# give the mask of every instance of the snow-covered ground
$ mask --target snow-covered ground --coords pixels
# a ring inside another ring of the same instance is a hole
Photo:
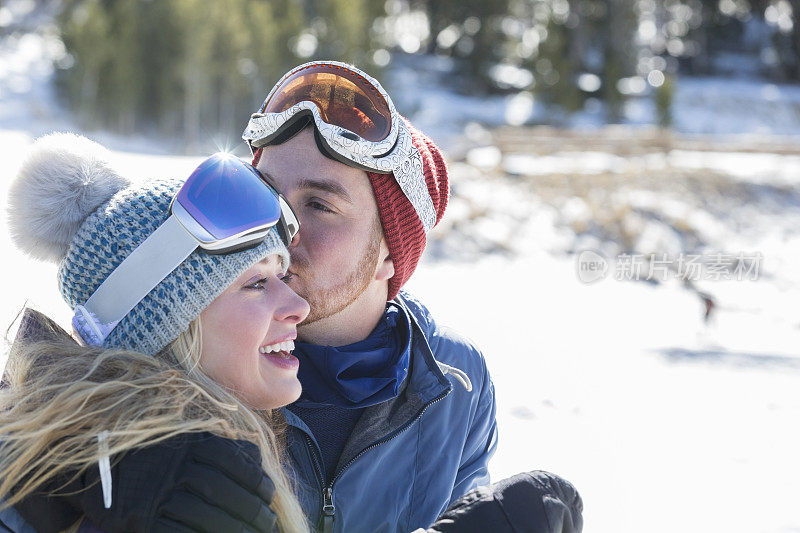
[[[800,156],[786,151],[714,150],[686,147],[636,154],[595,149],[511,150],[498,144],[492,130],[521,110],[536,113],[536,103],[525,98],[478,101],[430,87],[414,93],[413,119],[447,140],[453,176],[453,196],[447,216],[408,287],[443,321],[473,339],[484,351],[497,391],[500,444],[490,467],[496,479],[529,469],[548,469],[574,482],[584,498],[586,530],[593,532],[800,532],[800,355],[800,315],[796,303],[800,297]],[[52,70],[45,58],[58,58],[59,45],[38,34],[0,41],[0,210],[5,211],[8,185],[34,137],[53,129],[75,129],[68,115],[58,108],[48,83]],[[800,119],[790,111],[800,100],[797,90],[749,82],[733,87],[718,80],[688,80],[677,95],[676,122],[687,133],[781,134],[784,148],[800,136]],[[759,252],[764,256],[758,280],[698,281],[691,291],[673,278],[656,283],[615,280],[613,258],[623,250],[645,253]],[[26,301],[67,325],[71,314],[56,292],[55,266],[29,260],[11,245],[5,216],[0,218],[0,249],[4,262],[0,324],[8,325]],[[120,167],[140,178],[189,174],[203,156],[175,156],[146,141],[90,132],[90,136],[110,146]],[[606,255],[611,269],[606,279],[584,284],[579,275],[578,252],[591,249]],[[700,293],[712,295],[717,307],[705,323]],[[726,100],[732,94],[760,103],[756,113],[747,102]],[[638,129],[627,132],[635,145]]]
[[[639,154],[551,149],[544,156],[486,144],[466,151],[463,161],[452,164],[454,196],[439,239],[410,284],[441,319],[449,321],[483,347],[497,387],[501,440],[492,468],[498,478],[529,467],[553,470],[573,481],[585,497],[587,531],[680,531],[777,532],[800,531],[799,431],[792,420],[800,413],[800,313],[796,307],[800,292],[800,174],[794,153],[670,149]],[[712,258],[715,252],[761,254],[758,280],[718,279],[707,271],[687,287],[671,272],[654,283],[616,280],[622,251],[643,258],[649,253]],[[609,261],[607,277],[589,284],[581,282],[578,259],[583,251],[596,250]],[[710,297],[715,305],[706,323],[702,297]],[[641,144],[635,131],[628,132],[630,147]]]
[[[800,414],[800,360],[792,355],[800,336],[795,325],[778,332],[784,337],[759,343],[762,327],[726,317],[714,329],[750,328],[750,342],[724,339],[722,344],[705,340],[711,335],[701,323],[699,302],[681,289],[611,281],[586,286],[577,280],[573,261],[541,254],[514,261],[486,260],[460,268],[443,262],[425,265],[409,283],[439,317],[467,334],[483,349],[497,389],[500,443],[490,468],[496,479],[527,469],[544,469],[559,473],[579,487],[585,503],[586,531],[609,532],[784,532],[800,530],[797,502],[800,495],[799,435],[795,422]]]

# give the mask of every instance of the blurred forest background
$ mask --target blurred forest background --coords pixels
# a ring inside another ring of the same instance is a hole
[[[498,393],[499,448],[489,467],[495,480],[532,468],[555,472],[574,482],[584,496],[587,530],[616,533],[705,531],[739,533],[800,531],[797,502],[800,491],[800,394],[800,130],[800,0],[78,0],[0,0],[0,155],[6,172],[0,175],[0,211],[17,168],[36,137],[55,130],[80,132],[109,147],[116,163],[131,178],[186,177],[207,154],[222,149],[247,157],[240,135],[248,118],[286,69],[311,59],[338,59],[354,63],[381,80],[400,111],[438,142],[447,156],[451,189],[446,215],[431,233],[422,264],[408,284],[441,322],[469,335],[483,350]],[[0,249],[7,265],[0,320],[9,325],[21,307],[31,301],[66,326],[73,315],[57,294],[55,266],[31,260],[13,246],[4,217],[0,217]],[[580,278],[580,258],[591,250],[608,259],[608,278],[589,284]],[[753,256],[759,258],[758,279],[737,279],[732,274]],[[642,273],[633,280],[617,279],[618,269],[635,256]],[[688,258],[697,269],[680,271]]]
[[[195,0],[66,0],[39,2],[53,12],[64,49],[56,58],[58,94],[85,127],[102,128],[124,134],[143,133],[189,140],[201,133],[223,133],[237,139],[246,117],[256,108],[278,77],[289,68],[313,57],[352,62],[379,77],[398,58],[422,54],[447,58],[452,68],[447,82],[461,93],[480,95],[525,91],[561,114],[600,108],[609,124],[620,120],[626,99],[646,97],[654,100],[657,124],[669,127],[674,91],[680,75],[746,76],[780,83],[800,80],[800,26],[794,23],[800,0],[285,0],[220,0],[208,3]]]

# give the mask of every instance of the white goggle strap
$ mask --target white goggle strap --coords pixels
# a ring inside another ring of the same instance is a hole
[[[400,186],[403,192],[415,209],[423,225],[426,234],[433,228],[436,222],[436,211],[426,183],[422,157],[419,151],[412,144],[409,151],[393,171],[395,179]]]
[[[363,155],[359,152],[357,143],[349,143],[336,132],[336,128],[329,126],[314,113],[318,130],[326,141],[329,147],[355,163],[368,167],[388,169],[394,174],[395,179],[417,213],[426,234],[433,228],[436,222],[436,211],[426,183],[422,156],[417,148],[413,145],[411,134],[405,124],[398,117],[397,121],[398,135],[396,145],[391,153],[379,159]]]
[[[103,282],[85,303],[76,307],[73,319],[73,327],[89,345],[102,345],[106,338],[118,323],[154,288],[189,256],[198,247],[198,242],[181,224],[175,215],[171,216],[130,254],[122,262]]]

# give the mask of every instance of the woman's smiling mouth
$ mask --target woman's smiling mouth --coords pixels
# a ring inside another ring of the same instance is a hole
[[[292,339],[273,344],[262,346],[258,349],[261,354],[268,354],[272,352],[289,352],[293,351],[295,347]]]

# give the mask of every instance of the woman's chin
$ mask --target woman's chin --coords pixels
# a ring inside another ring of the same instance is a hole
[[[298,399],[302,391],[301,385],[295,374],[291,376],[279,376],[273,371],[263,382],[261,394],[257,395],[256,401],[248,403],[261,410],[270,410],[280,408],[292,403]]]

